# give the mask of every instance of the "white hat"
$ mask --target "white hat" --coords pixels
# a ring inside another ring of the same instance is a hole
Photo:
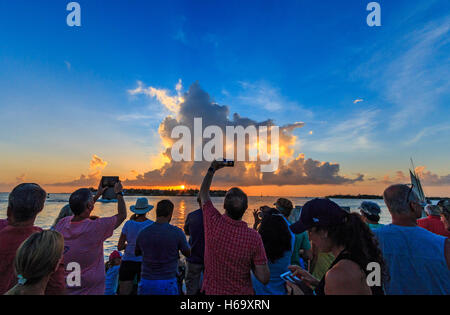
[[[154,208],[154,206],[150,205],[149,204],[147,198],[140,198],[136,200],[136,205],[130,207],[130,210],[134,213],[141,215],[141,214],[145,214]]]

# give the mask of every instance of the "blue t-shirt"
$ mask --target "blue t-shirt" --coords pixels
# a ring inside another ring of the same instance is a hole
[[[122,230],[122,234],[126,235],[127,244],[124,255],[121,261],[128,261],[141,262],[143,257],[135,257],[135,250],[136,240],[138,235],[141,231],[154,223],[155,222],[151,220],[147,220],[142,222],[138,222],[133,220],[128,220],[125,224]]]
[[[290,265],[292,253],[291,251],[285,251],[284,256],[273,263],[269,261],[268,265],[270,272],[270,280],[268,284],[264,285],[260,282],[252,274],[252,280],[256,295],[285,295],[286,293],[285,281],[279,276],[289,271],[288,266]]]
[[[142,278],[149,280],[167,280],[176,278],[179,258],[179,251],[185,251],[189,250],[189,246],[183,231],[177,227],[173,226],[168,223],[161,223],[155,222],[155,223],[141,231],[137,237],[136,246],[142,253]]]
[[[105,295],[116,295],[117,293],[119,279],[119,275],[120,265],[116,265],[118,266],[114,266],[110,267],[106,273],[105,278]]]
[[[377,228],[373,231],[379,242],[381,250],[389,268],[390,280],[385,287],[387,295],[450,295],[450,274],[445,257],[444,250],[446,238],[430,232],[420,227],[405,227],[391,224]]]
[[[190,236],[189,240],[189,244],[191,248],[191,257],[187,258],[186,260],[191,263],[196,264],[204,264],[204,257],[205,241],[203,219],[203,211],[200,209],[191,213],[187,216],[184,228],[185,232]]]

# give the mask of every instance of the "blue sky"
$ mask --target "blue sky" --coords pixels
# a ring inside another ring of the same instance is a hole
[[[176,95],[175,86],[181,78],[185,92],[195,81],[217,102],[229,106],[231,112],[260,121],[270,118],[280,125],[303,121],[307,125],[294,133],[298,137],[296,152],[318,160],[339,163],[344,174],[365,174],[368,179],[407,170],[411,156],[435,175],[444,176],[450,173],[448,162],[450,129],[449,64],[450,3],[446,1],[378,1],[382,9],[382,26],[370,28],[366,23],[368,0],[328,1],[220,1],[216,0],[126,1],[78,1],[82,9],[82,28],[69,28],[65,22],[67,1],[2,1],[0,8],[0,143],[3,148],[0,182],[11,183],[19,176],[46,181],[69,180],[84,172],[93,153],[106,159],[116,172],[126,173],[135,168],[140,173],[150,170],[149,156],[160,153],[158,126],[167,113],[156,99],[130,95],[129,90],[135,89],[139,80],[146,86],[167,90]]]

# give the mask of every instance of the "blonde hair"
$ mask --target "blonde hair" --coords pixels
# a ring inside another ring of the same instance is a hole
[[[64,238],[59,232],[51,230],[46,230],[41,232],[33,234],[26,240],[22,244],[17,251],[14,264],[19,283],[23,285],[36,283],[46,276],[50,275],[55,271],[63,253],[64,245]]]
[[[57,225],[60,220],[64,218],[69,216],[73,216],[74,215],[71,209],[69,204],[65,206],[60,210],[60,212],[54,222],[52,226],[53,229],[56,225]]]

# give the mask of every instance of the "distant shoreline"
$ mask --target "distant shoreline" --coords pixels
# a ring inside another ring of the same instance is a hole
[[[168,190],[146,189],[124,189],[124,196],[147,197],[174,197],[178,196],[185,197],[198,197],[199,189],[175,190]],[[337,195],[331,195],[323,197],[299,196],[287,196],[284,198],[295,198],[308,199],[321,198],[336,199],[353,200],[357,199],[359,200],[363,199],[370,200],[383,200],[383,196],[363,194],[355,195],[343,195],[339,194]],[[227,191],[223,190],[212,190],[210,193],[211,197],[224,197]],[[248,195],[251,197],[278,198],[281,196],[257,195]],[[428,197],[428,199],[436,201],[437,200],[447,199],[450,197]],[[71,194],[71,191],[66,193],[49,193],[49,195]],[[89,188],[94,194],[98,191],[93,188]],[[0,192],[0,193],[4,194],[8,194],[10,192]]]

